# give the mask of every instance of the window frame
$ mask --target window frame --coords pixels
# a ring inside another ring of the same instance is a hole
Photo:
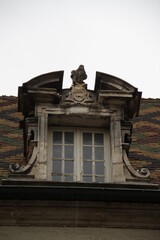
[[[87,129],[80,131],[80,137],[81,141],[80,148],[81,164],[81,173],[82,171],[81,177],[81,181],[84,182],[86,182],[83,179],[84,175],[90,175],[84,173],[84,167],[83,169],[84,162],[92,162],[92,175],[91,173],[92,178],[92,182],[97,182],[95,181],[96,177],[100,177],[101,179],[102,175],[98,174],[96,174],[95,169],[96,171],[96,167],[95,165],[98,161],[98,163],[103,162],[104,166],[104,182],[106,182],[106,180],[105,178],[107,174],[106,175],[106,170],[107,168],[105,159],[107,155],[107,148],[106,133],[103,131],[99,129],[94,130],[92,129]],[[101,145],[104,149],[104,159],[95,159],[95,149],[98,147],[100,147],[100,145],[95,144],[95,133],[102,133],[103,135],[103,145]],[[87,159],[83,159],[83,147],[88,147],[86,146],[91,146],[92,150],[92,158],[91,160]],[[91,133],[92,135],[92,143],[89,145],[84,145],[83,142],[83,133]]]
[[[82,151],[83,145],[83,133],[92,133],[92,137],[94,132],[95,133],[103,133],[104,139],[104,183],[110,182],[111,180],[111,162],[110,151],[111,153],[110,146],[110,142],[109,129],[102,128],[76,127],[49,127],[48,130],[48,155],[47,172],[47,176],[49,180],[53,181],[52,178],[52,161],[53,155],[52,157],[53,137],[53,131],[59,131],[64,133],[65,132],[73,132],[74,134],[74,165],[73,178],[73,182],[80,182],[87,183],[83,181],[83,149]],[[93,169],[92,171],[92,177],[93,175]],[[99,182],[95,182],[93,183],[97,183]]]

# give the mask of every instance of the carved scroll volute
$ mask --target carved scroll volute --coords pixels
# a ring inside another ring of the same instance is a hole
[[[38,148],[37,143],[38,143],[37,138],[37,119],[33,118],[27,119],[26,118],[25,133],[26,142],[25,140],[26,155],[25,156],[26,160],[26,164],[21,166],[18,164],[10,165],[9,168],[11,173],[14,174],[22,174],[29,173],[31,170],[33,166],[36,161],[38,152]]]
[[[131,176],[132,176],[132,180],[136,179],[137,182],[137,179],[142,180],[147,180],[149,178],[150,174],[149,170],[145,168],[135,170],[132,166],[129,159],[129,153],[130,145],[132,141],[132,130],[133,126],[132,122],[128,121],[123,121],[121,122],[122,136],[122,141],[123,159],[124,165],[128,171]]]
[[[139,169],[135,170],[131,165],[126,152],[123,148],[123,160],[126,167],[130,173],[132,177],[133,176],[134,178],[141,179],[145,179],[149,178],[150,174],[150,171],[146,168]]]

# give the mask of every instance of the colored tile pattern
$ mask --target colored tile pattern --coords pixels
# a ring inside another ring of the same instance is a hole
[[[151,172],[151,181],[154,183],[160,183],[160,99],[142,99],[141,104],[140,113],[138,118],[134,119],[132,142],[130,150],[130,158],[132,166],[136,169],[147,167]],[[9,96],[11,97],[3,96],[0,99],[0,178],[4,178],[8,176],[9,164],[13,163],[17,163],[22,164],[24,160],[23,157],[23,137],[22,130],[19,129],[19,121],[23,119],[22,113],[17,112],[17,97]]]
[[[0,98],[0,179],[8,176],[8,172],[9,166],[12,163],[16,163],[21,164],[23,161],[23,134],[19,127],[19,121],[23,119],[23,117],[21,113],[17,112],[17,107],[18,101],[17,97],[12,96],[6,97],[8,96],[3,96],[1,97]]]
[[[151,181],[155,183],[160,183],[160,99],[142,99],[141,102],[139,117],[134,120],[133,131],[132,142],[130,150],[130,155],[129,155],[131,162],[132,166],[137,169],[140,168],[145,167],[149,169],[151,173]]]

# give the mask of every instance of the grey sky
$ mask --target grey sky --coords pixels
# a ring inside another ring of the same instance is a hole
[[[70,87],[71,83],[70,74],[71,70],[76,69],[80,64],[84,64],[88,77],[86,81],[90,89],[94,89],[95,72],[99,71],[114,75],[127,81],[143,92],[143,97],[147,98],[151,97],[156,98],[160,98],[159,84],[160,80],[160,0],[0,0],[0,76],[1,82],[0,95],[17,95],[18,86],[34,77],[51,71],[64,70],[64,87]]]

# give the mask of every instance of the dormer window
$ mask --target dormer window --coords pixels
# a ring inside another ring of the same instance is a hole
[[[78,69],[71,72],[72,84],[71,89],[62,89],[63,71],[45,74],[37,77],[25,83],[19,89],[19,101],[18,107],[24,116],[24,120],[22,124],[24,135],[24,154],[27,164],[24,166],[18,166],[10,167],[11,172],[17,174],[28,174],[38,180],[48,180],[56,182],[71,182],[98,183],[115,182],[113,183],[129,182],[146,180],[149,176],[149,171],[145,169],[135,171],[131,165],[129,159],[129,149],[131,141],[132,129],[132,125],[131,120],[136,116],[138,116],[141,94],[137,89],[123,80],[110,75],[98,72],[96,74],[96,79],[94,91],[87,89],[87,85],[84,81],[86,80],[87,76],[83,65],[80,65]]]

